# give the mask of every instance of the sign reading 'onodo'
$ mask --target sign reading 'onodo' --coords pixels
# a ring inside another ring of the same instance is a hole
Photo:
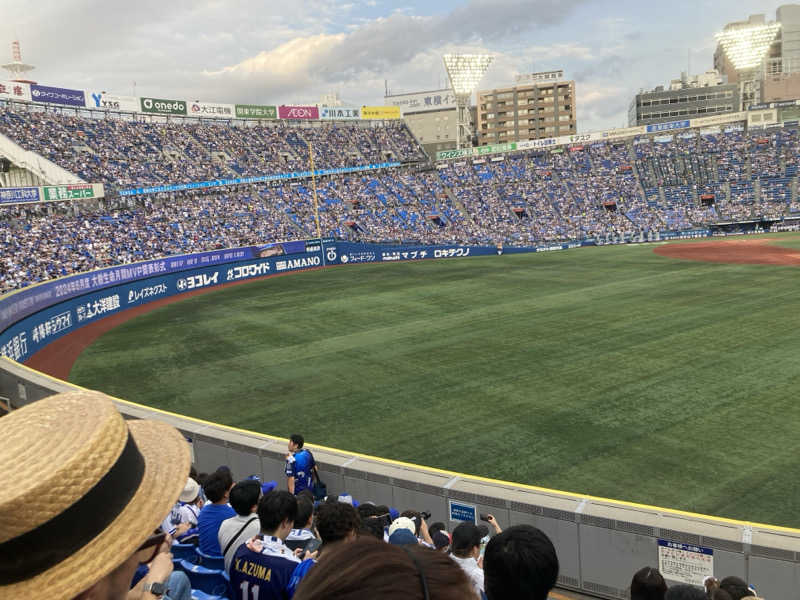
[[[282,106],[284,105],[278,107],[278,116],[282,119],[319,119],[319,111],[317,106]]]

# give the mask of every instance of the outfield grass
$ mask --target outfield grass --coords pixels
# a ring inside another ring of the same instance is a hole
[[[77,361],[70,380],[137,402],[222,423],[281,436],[301,431],[310,442],[478,475],[740,519],[800,527],[800,498],[796,460],[800,339],[800,271],[796,267],[708,264],[656,256],[649,244],[585,249],[542,254],[354,266],[273,278],[188,299],[134,319],[100,338]],[[800,238],[783,235],[782,244]]]

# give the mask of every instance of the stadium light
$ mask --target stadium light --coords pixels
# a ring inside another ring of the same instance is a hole
[[[714,35],[724,52],[737,71],[752,69],[758,67],[763,59],[781,27],[780,23],[769,23],[771,24],[728,29]]]
[[[464,139],[469,139],[471,132],[469,109],[471,95],[495,58],[491,55],[485,54],[444,54],[443,61],[453,90],[456,97],[457,111],[457,128],[456,145],[458,149],[462,148]]]

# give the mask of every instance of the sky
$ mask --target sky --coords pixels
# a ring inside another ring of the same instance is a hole
[[[781,2],[770,0],[676,0],[669,2],[586,0],[402,0],[330,0],[326,2],[237,0],[139,0],[135,2],[80,0],[0,0],[0,63],[10,58],[12,40],[20,39],[24,61],[37,66],[30,77],[45,85],[159,98],[258,104],[317,104],[325,93],[336,92],[347,105],[382,105],[386,84],[392,93],[427,91],[447,86],[441,55],[447,52],[493,53],[495,60],[479,86],[480,90],[513,85],[516,74],[563,69],[566,78],[576,80],[577,129],[581,132],[627,126],[627,109],[636,91],[664,85],[688,69],[694,74],[713,68],[714,34],[728,22],[745,20],[749,15],[763,13],[772,21]]]

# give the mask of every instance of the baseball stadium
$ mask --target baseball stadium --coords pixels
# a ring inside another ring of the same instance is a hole
[[[212,472],[223,464],[238,476],[283,481],[287,437],[301,431],[332,497],[429,512],[450,530],[489,511],[504,525],[534,525],[552,539],[560,566],[554,598],[635,598],[630,576],[646,564],[658,567],[669,585],[703,587],[709,577],[737,576],[771,599],[800,598],[800,483],[795,468],[800,310],[800,124],[800,100],[770,100],[763,67],[739,66],[744,35],[760,66],[781,38],[779,25],[752,21],[719,33],[715,61],[740,74],[733,99],[720,90],[719,100],[733,109],[673,112],[636,119],[650,96],[634,101],[630,126],[580,134],[574,126],[580,87],[550,72],[518,79],[512,93],[517,137],[490,137],[499,91],[481,92],[480,81],[492,67],[492,54],[445,54],[455,147],[437,151],[415,128],[423,116],[402,102],[349,106],[239,99],[242,104],[157,98],[41,85],[28,79],[17,43],[8,81],[0,81],[0,405],[0,425],[56,394],[103,392],[126,419],[166,421],[188,440],[196,470]],[[554,128],[523,140],[520,111],[553,110]],[[209,592],[185,564],[193,598],[241,598],[230,586]],[[686,80],[674,92],[699,94]]]

